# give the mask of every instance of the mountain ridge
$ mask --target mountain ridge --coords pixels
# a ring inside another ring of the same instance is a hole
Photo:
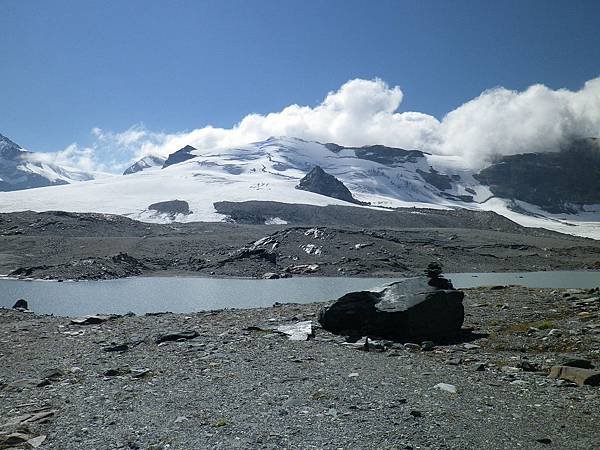
[[[57,164],[45,162],[39,159],[37,153],[28,151],[23,148],[4,135],[0,134],[0,191],[10,191],[25,190],[35,188],[69,184],[78,181],[90,180],[94,178],[92,174],[78,170],[67,168]]]
[[[38,211],[57,210],[119,214],[138,220],[153,222],[225,221],[230,219],[215,208],[214,202],[265,201],[319,206],[338,205],[389,209],[410,207],[449,210],[461,208],[496,212],[524,226],[537,227],[583,236],[600,238],[600,209],[586,208],[576,214],[552,213],[517,197],[501,198],[472,171],[458,166],[454,158],[421,152],[377,145],[361,147],[348,147],[330,143],[326,144],[289,137],[274,137],[244,145],[210,149],[196,149],[188,145],[168,156],[161,169],[140,171],[124,176],[117,176],[76,184],[36,190],[35,195],[18,193],[0,194],[0,213],[28,209]],[[346,187],[358,204],[318,193],[300,190],[295,186],[316,166],[336,178]],[[150,209],[149,205],[176,199],[187,202],[192,213],[169,216]],[[268,223],[277,223],[277,217],[267,218]]]

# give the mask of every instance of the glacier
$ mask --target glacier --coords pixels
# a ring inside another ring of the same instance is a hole
[[[246,145],[206,150],[189,150],[190,158],[178,163],[151,170],[143,170],[125,175],[113,175],[76,183],[0,193],[0,212],[61,210],[75,212],[91,212],[122,215],[136,220],[161,223],[203,221],[224,221],[228,218],[215,210],[213,203],[219,201],[239,202],[253,200],[324,206],[343,205],[359,208],[401,208],[408,207],[442,209],[463,208],[496,212],[524,226],[544,228],[558,232],[600,239],[600,207],[581,214],[550,214],[530,204],[519,202],[516,209],[513,201],[494,197],[488,188],[477,181],[470,170],[461,167],[453,157],[428,154],[417,150],[392,149],[380,146],[355,148],[326,144],[289,137],[275,137]],[[370,205],[357,205],[295,188],[301,178],[316,165],[343,182],[357,199]],[[191,214],[171,216],[148,210],[149,204],[176,199],[188,202]],[[269,223],[278,223],[278,218],[273,217]]]

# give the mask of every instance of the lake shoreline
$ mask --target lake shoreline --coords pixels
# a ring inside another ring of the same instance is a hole
[[[138,314],[164,312],[188,313],[224,309],[245,309],[270,306],[276,303],[308,303],[335,299],[349,292],[370,289],[406,278],[330,277],[298,277],[273,280],[240,278],[197,277],[135,277],[112,280],[69,282],[36,281],[0,279],[0,307],[10,307],[20,298],[27,299],[33,311],[67,317],[89,314],[122,314],[133,312]],[[573,289],[600,287],[600,272],[549,271],[545,272],[530,272],[445,274],[457,289],[511,285],[534,288]]]
[[[536,448],[562,448],[593,449],[600,445],[597,429],[600,407],[600,392],[597,387],[577,387],[547,377],[549,368],[566,358],[583,358],[598,366],[600,338],[599,302],[585,302],[592,295],[586,290],[558,290],[512,287],[501,289],[465,289],[465,320],[463,337],[453,342],[436,342],[433,350],[423,351],[417,346],[392,345],[385,351],[361,351],[345,344],[345,338],[319,329],[315,314],[323,304],[286,304],[256,309],[118,316],[96,325],[73,325],[71,319],[0,309],[0,341],[4,343],[0,355],[0,415],[5,421],[37,411],[48,413],[46,421],[27,423],[28,434],[45,437],[44,448],[255,448],[259,447],[322,448],[329,446],[349,448]],[[284,336],[268,330],[274,326],[306,320],[312,321],[315,337],[307,341],[290,341]],[[157,344],[156,338],[164,332],[194,330],[196,337]],[[434,387],[441,382],[457,388],[455,395]]]
[[[263,280],[266,278],[248,276],[199,274],[191,272],[182,272],[157,271],[136,275],[131,275],[117,278],[99,279],[77,279],[45,278],[27,277],[11,276],[7,274],[0,274],[0,281],[5,280],[19,281],[75,283],[84,282],[96,281],[100,282],[104,281],[133,279],[156,278],[206,279],[215,280]],[[600,276],[600,270],[588,268],[590,269],[572,270],[535,270],[515,272],[511,271],[479,272],[466,272],[457,274],[471,274],[476,277],[482,274],[518,274],[558,272],[585,273],[598,273]],[[304,274],[290,275],[286,277],[275,278],[269,281],[280,279],[295,278],[307,279],[314,278],[344,278],[355,279],[374,278],[374,275],[368,273],[353,275],[327,274]],[[408,278],[423,275],[419,273],[415,273],[405,274],[400,274],[377,277],[384,279]],[[457,273],[445,273],[446,276],[451,277]]]

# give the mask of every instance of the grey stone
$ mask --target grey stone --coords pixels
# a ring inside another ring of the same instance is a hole
[[[274,279],[279,279],[280,277],[277,273],[269,272],[264,274],[263,274],[262,278],[265,279],[269,279],[267,280]]]
[[[131,373],[131,369],[128,367],[118,367],[120,368],[115,368],[109,369],[104,372],[104,376],[109,377],[120,376],[125,375]]]
[[[158,335],[155,339],[156,344],[170,341],[185,340],[192,339],[200,335],[194,330],[182,330],[178,331],[174,331],[163,333]]]
[[[600,370],[586,369],[576,367],[562,366],[555,366],[551,368],[550,374],[550,378],[561,379],[574,382],[580,386],[586,385],[593,386],[600,386]]]
[[[421,343],[421,350],[424,351],[431,351],[435,349],[435,345],[433,341],[426,340]]]
[[[477,363],[472,366],[474,371],[484,371],[485,369],[485,364],[481,363]]]
[[[436,389],[453,394],[457,394],[458,390],[454,385],[446,383],[439,383],[434,386],[435,390]]]
[[[71,324],[78,325],[89,325],[100,324],[108,320],[109,320],[110,316],[98,315],[89,315],[79,318],[73,319],[71,320]]]
[[[108,352],[124,352],[128,350],[129,346],[127,343],[123,343],[117,344],[114,343],[110,345],[103,348],[103,351]]]
[[[17,302],[13,305],[13,309],[21,309],[28,310],[28,303],[27,301],[23,299],[20,299],[16,301]]]

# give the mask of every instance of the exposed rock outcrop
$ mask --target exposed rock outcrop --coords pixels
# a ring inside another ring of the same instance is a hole
[[[302,178],[296,188],[297,189],[308,191],[356,204],[361,204],[361,202],[355,199],[344,184],[334,176],[327,173],[319,166],[315,166],[306,176]]]
[[[162,167],[163,169],[171,165],[180,163],[195,157],[191,152],[197,149],[189,145],[186,146],[175,152],[169,155]]]
[[[183,214],[185,215],[190,214],[189,204],[185,201],[179,200],[171,200],[167,201],[159,202],[149,205],[148,208],[150,210],[156,211],[160,213],[172,215]]]
[[[600,140],[595,138],[575,140],[559,152],[532,153],[506,156],[474,176],[476,179],[489,187],[493,194],[500,197],[519,200],[534,204],[552,213],[575,212],[579,205],[600,203]]]

